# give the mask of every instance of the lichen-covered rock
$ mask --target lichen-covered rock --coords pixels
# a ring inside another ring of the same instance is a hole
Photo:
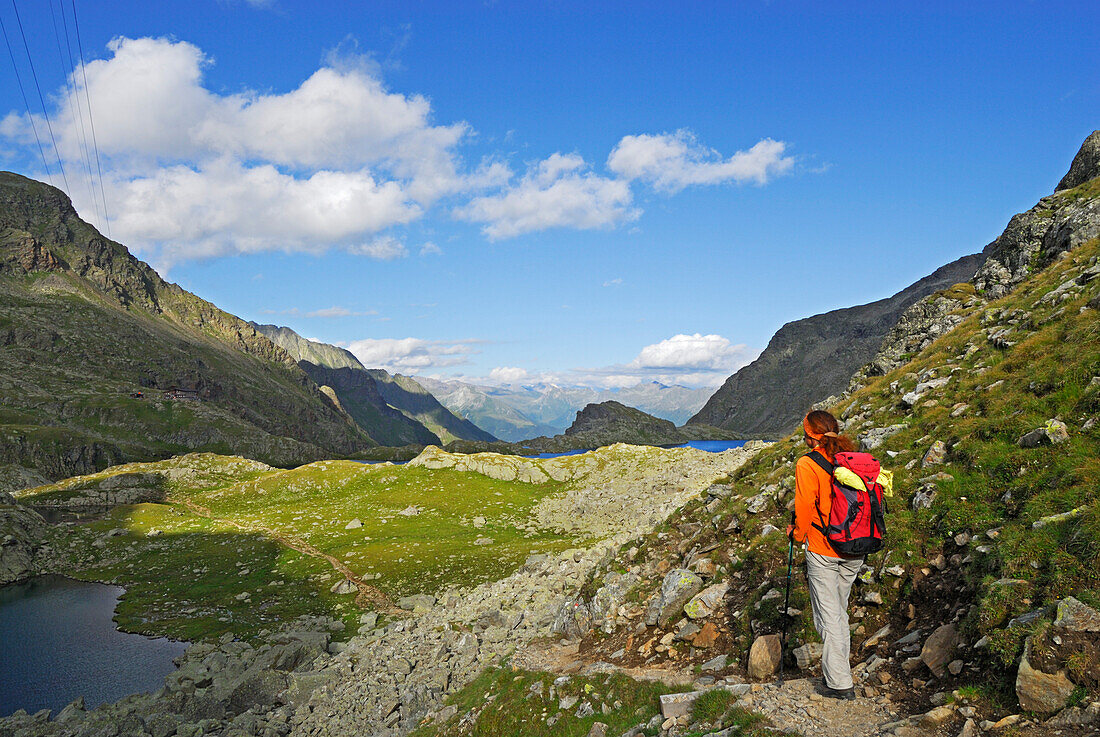
[[[694,596],[701,591],[704,585],[702,579],[689,570],[680,568],[669,571],[664,577],[660,591],[651,601],[647,611],[647,623],[652,624],[665,625],[674,617],[680,615],[682,607]]]
[[[614,615],[631,591],[639,582],[638,576],[632,573],[620,574],[613,572],[605,578],[605,584],[597,590],[590,605],[591,615],[594,620],[601,620]]]
[[[730,585],[726,582],[722,582],[708,587],[693,597],[684,607],[684,613],[692,619],[702,619],[710,616],[719,609]]]
[[[922,458],[921,465],[923,469],[929,466],[942,464],[946,458],[947,448],[946,444],[941,440],[936,440]]]
[[[1100,612],[1071,596],[1059,602],[1054,623],[1055,627],[1078,632],[1100,632]]]

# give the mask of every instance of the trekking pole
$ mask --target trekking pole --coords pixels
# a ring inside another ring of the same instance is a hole
[[[783,685],[783,672],[785,664],[785,655],[789,621],[789,604],[792,576],[794,544],[793,531],[788,536],[789,540],[788,557],[788,566],[786,582],[786,590],[782,615],[783,617],[783,629],[781,639],[781,655],[779,667],[779,685]],[[791,519],[792,528],[795,524],[795,511],[792,510]]]

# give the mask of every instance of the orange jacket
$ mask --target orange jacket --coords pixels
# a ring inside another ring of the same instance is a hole
[[[803,456],[796,462],[795,477],[795,518],[794,539],[799,542],[805,541],[809,551],[825,556],[839,558],[826,539],[823,533],[813,525],[822,525],[821,519],[828,520],[831,508],[830,488],[831,484],[830,475],[809,457]],[[832,462],[834,460],[821,446],[813,448]]]

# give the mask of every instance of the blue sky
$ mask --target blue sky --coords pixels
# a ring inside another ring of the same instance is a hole
[[[366,362],[407,373],[619,386],[649,379],[713,386],[756,354],[785,321],[885,297],[954,258],[979,250],[999,234],[1010,217],[1052,191],[1083,138],[1100,124],[1100,50],[1093,37],[1100,15],[1096,3],[807,3],[789,2],[689,3],[468,2],[76,2],[89,85],[66,61],[64,24],[76,49],[71,4],[16,2],[77,208],[104,231],[104,200],[112,234],[171,280],[245,319],[288,325],[304,335],[349,346]],[[40,178],[46,177],[9,58],[0,76],[0,166]],[[12,7],[0,10],[55,183],[63,187]],[[92,105],[105,187],[88,184],[80,128],[86,109],[73,100]]]

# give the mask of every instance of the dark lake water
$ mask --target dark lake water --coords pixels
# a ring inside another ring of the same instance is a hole
[[[0,717],[22,708],[31,713],[47,707],[55,712],[82,694],[89,709],[134,693],[155,691],[163,685],[163,678],[176,668],[171,661],[185,650],[188,643],[119,632],[111,618],[122,591],[121,587],[81,582],[52,574],[0,588]]]

